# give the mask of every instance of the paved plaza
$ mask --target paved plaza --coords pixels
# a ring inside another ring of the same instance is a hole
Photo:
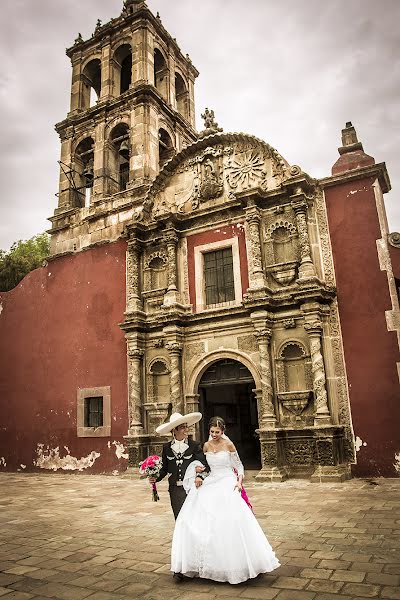
[[[179,585],[174,582],[169,570],[171,536],[174,523],[165,482],[159,485],[160,502],[152,503],[150,490],[145,482],[129,475],[120,476],[68,474],[3,474],[0,479],[0,597],[6,600],[44,599],[81,600],[123,600],[131,597],[146,600],[210,600],[222,597],[250,599],[303,600],[358,600],[370,598],[400,599],[400,480],[354,480],[341,484],[313,484],[303,481],[292,481],[281,484],[257,483],[249,477],[247,487],[257,517],[283,566],[274,572],[236,586],[204,580],[186,580]],[[215,531],[224,544],[224,531]]]

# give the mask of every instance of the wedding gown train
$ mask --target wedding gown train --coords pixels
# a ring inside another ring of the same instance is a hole
[[[186,473],[184,485],[189,491],[176,522],[172,543],[171,570],[192,577],[198,577],[235,584],[245,581],[258,575],[275,569],[281,565],[275,555],[252,511],[235,488],[236,478],[232,468],[237,468],[239,473],[243,473],[243,468],[237,454],[229,451],[220,451],[216,453],[206,452],[210,472],[199,489],[194,486],[194,480],[196,461],[189,466]]]

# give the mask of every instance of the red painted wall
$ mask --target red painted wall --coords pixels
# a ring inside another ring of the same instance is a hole
[[[245,232],[243,224],[233,224],[219,227],[215,229],[204,232],[187,237],[188,265],[189,287],[189,292],[190,302],[193,306],[193,310],[196,311],[196,296],[195,285],[196,277],[204,275],[195,273],[194,253],[195,247],[237,237],[238,239],[241,276],[242,294],[245,294],[249,286],[248,271],[246,248]]]
[[[381,238],[373,186],[374,178],[366,178],[358,181],[345,182],[325,190],[330,232],[336,275],[339,307],[350,396],[354,433],[364,442],[357,454],[357,465],[353,468],[356,476],[397,476],[394,466],[395,456],[400,450],[400,389],[396,361],[400,361],[396,334],[387,330],[385,311],[392,310],[386,272],[380,270],[377,253],[376,240]]]
[[[16,470],[25,465],[27,471],[36,469],[33,464],[39,443],[52,449],[59,447],[60,456],[66,456],[68,447],[71,455],[79,459],[95,451],[101,455],[86,472],[99,472],[126,469],[127,460],[117,458],[113,441],[122,442],[128,428],[126,347],[123,333],[117,324],[122,321],[125,307],[125,241],[121,241],[51,261],[48,266],[33,271],[14,289],[0,295],[0,470]],[[77,388],[111,386],[112,429],[110,438],[78,438],[76,432]]]

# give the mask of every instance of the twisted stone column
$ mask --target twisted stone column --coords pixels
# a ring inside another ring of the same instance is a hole
[[[167,291],[164,297],[164,305],[166,306],[177,303],[177,255],[178,237],[174,229],[170,229],[165,235],[164,239],[167,249],[168,271],[168,286]]]
[[[307,203],[304,201],[295,201],[291,203],[296,216],[296,221],[299,238],[300,252],[301,260],[299,270],[299,279],[303,279],[317,276],[316,275],[315,267],[312,261],[308,230],[307,217]]]
[[[136,348],[128,349],[128,408],[129,428],[128,435],[133,436],[137,435],[143,432],[142,415],[142,359],[144,354],[143,350]]]
[[[260,358],[261,386],[261,395],[259,390],[257,390],[257,400],[261,399],[261,410],[259,410],[260,420],[260,429],[268,425],[270,426],[276,424],[276,419],[273,401],[273,394],[269,344],[272,334],[272,330],[269,328],[265,328],[261,330],[258,330],[255,334],[258,341]]]
[[[312,367],[313,385],[316,411],[315,424],[331,424],[331,419],[328,406],[328,401],[326,387],[326,379],[324,362],[321,350],[321,341],[322,323],[318,320],[310,322],[306,322],[304,327],[308,334],[310,339],[310,347]]]
[[[200,394],[186,394],[185,399],[185,413],[199,412],[199,404]],[[191,432],[193,435],[194,439],[199,440],[200,438],[200,423],[198,422],[190,427]]]
[[[175,342],[170,342],[166,344],[166,349],[168,350],[170,359],[170,401],[172,404],[172,408],[173,412],[179,412],[183,413],[182,388],[181,356],[182,350],[182,344]]]
[[[128,245],[126,264],[126,312],[129,313],[141,310],[142,308],[142,304],[140,296],[139,281],[139,271],[141,247],[137,240],[132,240]]]
[[[248,226],[250,258],[249,273],[249,280],[250,290],[264,288],[266,284],[265,275],[263,270],[262,255],[260,236],[260,225],[261,219],[259,209],[255,206],[250,206],[245,209],[246,219]]]

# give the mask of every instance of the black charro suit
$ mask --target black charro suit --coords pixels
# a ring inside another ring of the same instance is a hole
[[[200,444],[190,439],[185,441],[188,447],[182,454],[174,452],[171,447],[175,440],[173,440],[163,445],[162,458],[162,467],[156,482],[161,480],[169,473],[169,491],[172,509],[176,519],[183,504],[186,498],[186,493],[183,486],[183,481],[187,467],[193,461],[198,460],[206,467],[206,471],[210,471],[208,465]]]

